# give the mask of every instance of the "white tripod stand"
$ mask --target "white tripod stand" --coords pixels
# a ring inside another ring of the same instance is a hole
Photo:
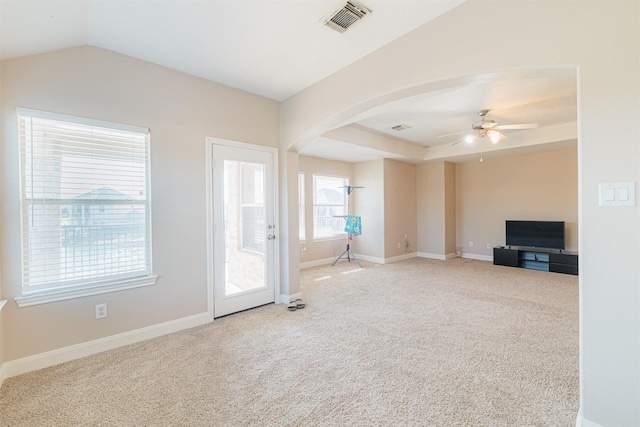
[[[352,257],[361,269],[362,266],[356,256],[351,252],[350,248],[350,244],[351,234],[349,233],[347,237],[347,241],[345,250],[336,258],[332,264],[333,266],[341,259],[346,256],[347,261],[350,262]],[[361,188],[365,187],[358,187],[346,185],[344,187],[347,193],[347,215],[343,218],[348,218],[350,213],[350,197],[351,193],[354,189]]]

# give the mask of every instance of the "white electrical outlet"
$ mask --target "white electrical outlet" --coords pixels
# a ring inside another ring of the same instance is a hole
[[[474,242],[473,241],[469,241],[469,247],[473,247],[474,246]]]
[[[400,249],[401,248],[401,244],[399,241],[397,244],[397,248]]]
[[[97,304],[95,307],[95,311],[96,319],[105,318],[107,317],[107,306],[106,302],[101,304]]]
[[[491,249],[491,244],[489,243],[487,243],[486,246],[487,249]]]
[[[302,247],[302,251],[301,249],[302,254],[306,254],[306,247]]]

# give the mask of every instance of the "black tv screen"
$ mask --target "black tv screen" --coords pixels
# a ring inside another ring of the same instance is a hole
[[[533,221],[511,220],[506,220],[506,246],[519,246],[565,250],[565,221]]]

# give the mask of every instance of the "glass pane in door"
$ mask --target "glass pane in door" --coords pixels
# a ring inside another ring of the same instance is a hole
[[[265,181],[265,165],[261,163],[253,163],[224,159],[224,232],[225,254],[225,296],[228,296],[265,288],[265,240],[266,236]]]

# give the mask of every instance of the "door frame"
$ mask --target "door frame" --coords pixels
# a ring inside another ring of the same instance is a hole
[[[273,260],[274,266],[274,303],[278,304],[280,300],[280,237],[279,194],[279,183],[278,148],[270,147],[211,137],[205,137],[206,167],[206,239],[207,243],[206,250],[207,260],[206,264],[207,296],[207,313],[210,321],[214,321],[214,300],[215,296],[214,287],[215,283],[214,264],[214,233],[218,230],[214,230],[213,187],[213,168],[214,164],[213,149],[215,145],[269,152],[273,158],[273,172],[274,182],[272,195],[273,199],[274,221],[276,225]]]

